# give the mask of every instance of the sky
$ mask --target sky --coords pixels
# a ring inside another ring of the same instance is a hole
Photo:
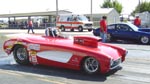
[[[21,13],[34,12],[51,11],[55,11],[56,9],[56,0],[0,0],[1,3],[0,8],[0,14],[4,14]],[[86,13],[90,13],[91,9],[91,0],[58,0],[58,5],[59,3],[58,9],[61,10],[66,10],[70,11],[74,13],[83,14],[86,12]],[[140,0],[117,0],[123,5],[123,9],[122,13],[125,14],[130,14],[135,8],[138,5],[139,1]],[[93,10],[95,10],[99,9],[102,4],[104,0],[92,0],[93,4]],[[145,0],[141,0],[141,1],[145,1]],[[147,1],[150,1],[150,0],[146,0]]]

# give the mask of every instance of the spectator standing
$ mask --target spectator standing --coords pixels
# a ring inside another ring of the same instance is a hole
[[[26,20],[24,23],[25,24],[25,28],[27,28],[28,24]]]
[[[29,18],[28,25],[28,34],[30,31],[31,30],[34,35],[33,26],[33,22],[32,22],[31,18]]]
[[[142,26],[141,25],[141,18],[140,20],[139,16],[136,16],[135,20],[134,21],[134,25],[136,25],[138,27]]]
[[[106,21],[107,17],[105,15],[104,17],[103,15],[102,20],[100,20],[100,37],[102,38],[102,42],[106,42],[107,38],[107,22]]]

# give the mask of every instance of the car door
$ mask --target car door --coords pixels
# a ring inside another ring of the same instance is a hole
[[[67,18],[66,27],[68,29],[72,28],[73,18],[72,16],[68,16]]]
[[[78,27],[77,20],[77,16],[72,16],[72,23],[71,28],[77,28]]]
[[[135,34],[133,30],[129,25],[125,24],[116,24],[116,27],[114,28],[116,28],[113,34],[115,38],[123,40],[130,40],[134,39],[134,35],[135,37],[134,33]]]

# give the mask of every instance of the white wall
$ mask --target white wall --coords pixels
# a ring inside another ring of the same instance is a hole
[[[142,13],[136,14],[137,16],[138,14],[141,19],[141,24],[143,27],[148,26],[150,27],[150,13],[148,12],[144,12]]]
[[[119,22],[120,21],[119,14],[114,8],[113,10],[107,13],[102,14],[104,13],[93,13],[93,18],[94,26],[97,27],[99,26],[99,21],[101,20],[102,16],[105,16],[103,15],[107,16],[107,22],[108,24],[115,23]],[[84,14],[89,17],[90,17],[90,14]]]
[[[110,24],[120,22],[119,13],[115,10],[114,10],[110,12],[107,16],[108,20],[107,18],[108,24]]]

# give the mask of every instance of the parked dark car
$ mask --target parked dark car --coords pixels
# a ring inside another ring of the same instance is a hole
[[[134,25],[130,23],[114,23],[116,24],[112,24],[108,25],[108,35],[107,33],[108,39],[109,41],[120,40],[133,41],[138,42],[144,44],[149,44],[150,42],[150,28],[139,28]],[[99,36],[100,34],[100,28],[96,28],[98,29],[93,30],[93,34],[96,36]]]

